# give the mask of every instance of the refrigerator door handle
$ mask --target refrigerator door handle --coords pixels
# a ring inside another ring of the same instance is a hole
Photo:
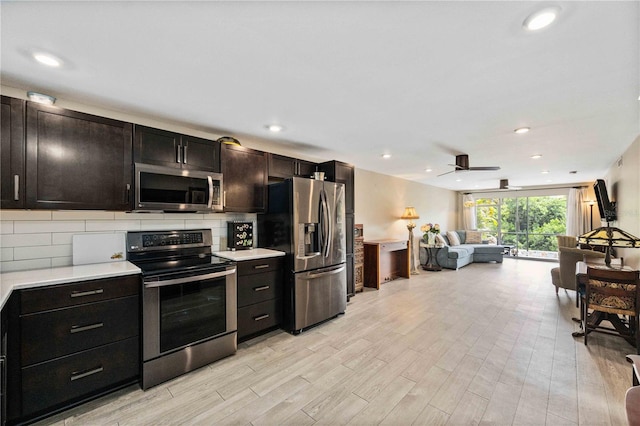
[[[330,243],[331,229],[330,216],[328,210],[328,205],[326,192],[323,189],[320,194],[321,204],[321,225],[323,241],[323,245],[322,249],[324,257],[328,257],[330,252]]]
[[[310,273],[306,276],[310,279],[313,279],[323,277],[329,275],[337,274],[345,270],[345,266],[343,265],[333,269],[316,273]]]

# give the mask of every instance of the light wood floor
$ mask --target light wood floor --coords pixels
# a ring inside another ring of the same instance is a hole
[[[371,425],[447,424],[626,425],[623,400],[631,381],[631,369],[624,356],[636,350],[621,338],[593,333],[588,347],[570,335],[577,327],[570,318],[577,315],[574,292],[554,292],[549,271],[555,264],[506,258],[503,264],[473,264],[456,271],[429,272],[384,284],[380,291],[368,290],[352,298],[345,315],[294,337],[279,330],[240,345],[237,354],[144,392],[134,386],[53,417],[41,424],[157,425],[162,424],[207,425],[281,425],[340,424]]]

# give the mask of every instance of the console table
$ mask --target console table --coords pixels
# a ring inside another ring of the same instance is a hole
[[[408,241],[402,240],[385,239],[381,240],[364,241],[364,286],[379,289],[382,283],[393,280],[400,277],[410,278],[410,257]]]

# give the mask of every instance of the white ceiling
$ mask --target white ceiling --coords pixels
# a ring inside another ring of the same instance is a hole
[[[2,2],[1,7],[1,77],[3,86],[46,92],[59,98],[156,118],[217,134],[229,134],[246,140],[265,139],[305,158],[339,159],[361,168],[455,190],[498,188],[500,178],[508,178],[511,185],[524,186],[585,182],[600,178],[640,133],[639,2],[237,2]],[[555,24],[535,34],[524,31],[521,23],[530,13],[548,4],[560,5],[562,12]],[[439,177],[461,153],[470,155],[470,166],[502,166],[500,171],[457,173]],[[37,64],[30,55],[36,50],[48,51],[64,60],[64,66],[54,69]],[[274,136],[263,127],[274,121],[285,126],[287,131]],[[528,125],[532,129],[527,135],[515,135],[513,129]],[[392,159],[382,160],[381,153],[392,153]],[[531,160],[532,154],[543,154],[543,159]]]

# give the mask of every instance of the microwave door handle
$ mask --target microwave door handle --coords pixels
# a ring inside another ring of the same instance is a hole
[[[207,178],[209,190],[209,194],[207,206],[210,210],[212,208],[213,204],[213,198],[214,192],[213,181],[212,176],[208,175]]]

